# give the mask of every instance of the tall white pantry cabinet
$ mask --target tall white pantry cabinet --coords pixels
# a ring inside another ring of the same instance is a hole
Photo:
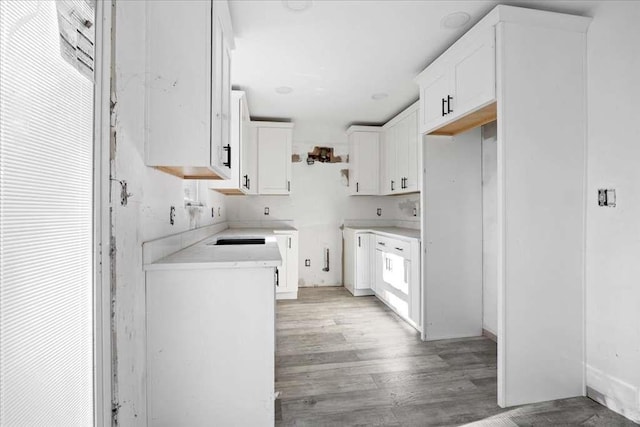
[[[425,247],[423,271],[424,293],[424,339],[475,335],[482,327],[482,238],[481,125],[497,120],[497,193],[498,345],[498,402],[502,407],[585,395],[584,313],[586,124],[586,32],[591,18],[499,5],[419,75],[421,113],[419,123],[423,138],[422,239]]]

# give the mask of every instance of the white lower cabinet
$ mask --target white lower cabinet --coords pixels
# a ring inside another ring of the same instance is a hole
[[[376,296],[415,328],[421,331],[421,299],[420,276],[420,244],[418,239],[405,240],[386,236],[375,236],[375,248],[376,258],[374,275],[375,279],[374,287]]]
[[[274,361],[275,343],[274,332],[275,312],[274,308],[273,267],[248,267],[244,268],[207,268],[152,270],[146,271],[146,382],[148,426],[208,426],[213,425],[268,426],[273,424],[275,410],[274,399]]]
[[[275,232],[282,261],[282,265],[276,268],[276,299],[297,299],[298,289],[298,233],[293,231],[276,231]]]
[[[372,289],[373,281],[373,247],[371,243],[374,236],[372,233],[364,232],[356,232],[352,229],[346,229],[343,231],[345,260],[344,271],[344,285],[354,296],[373,295],[375,291]]]
[[[420,240],[415,238],[395,237],[387,233],[377,233],[373,230],[359,231],[346,227],[343,233],[344,241],[344,287],[355,296],[375,295],[411,325],[421,331],[422,327],[421,319],[420,252]]]

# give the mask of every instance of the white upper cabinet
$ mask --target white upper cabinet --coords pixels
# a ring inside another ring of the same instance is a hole
[[[250,195],[258,195],[258,148],[257,139],[258,129],[249,119],[246,124],[246,129],[245,134],[249,136],[244,142],[242,153],[241,174],[242,184],[245,194]]]
[[[448,50],[415,79],[420,86],[420,133],[429,133],[484,107],[491,106],[483,112],[484,116],[477,115],[467,124],[461,124],[450,129],[446,128],[433,134],[451,135],[495,120],[495,106],[492,105],[496,100],[495,53],[495,31],[493,27],[486,27],[472,37],[465,37]]]
[[[227,1],[188,1],[156,1],[147,3],[146,38],[146,84],[145,105],[146,109],[145,164],[187,179],[227,179],[231,177],[231,165],[234,153],[230,146],[230,95],[231,91],[230,72],[231,60],[230,51],[233,47],[233,35]]]
[[[398,130],[396,126],[391,126],[384,130],[382,141],[382,150],[381,148],[382,157],[380,163],[383,172],[381,174],[382,180],[380,184],[381,194],[395,194],[398,190],[398,181],[397,158],[398,154],[397,137]]]
[[[250,120],[246,95],[243,91],[232,91],[230,100],[231,104],[230,113],[230,131],[231,177],[226,180],[213,180],[209,182],[209,188],[227,195],[250,194],[250,181],[248,169],[245,163],[249,162],[249,157],[251,153],[250,141],[251,137]]]
[[[347,132],[348,136],[349,154],[349,186],[351,195],[379,195],[380,173],[380,139],[382,128],[378,127],[364,126],[351,126]]]
[[[462,116],[495,100],[496,96],[495,55],[495,33],[493,28],[487,28],[476,38],[460,45],[451,59],[451,63],[454,77],[453,96],[449,110],[453,118]]]
[[[257,194],[257,129],[252,125],[249,112],[246,95],[243,99],[243,106],[241,124],[241,131],[243,136],[242,140],[240,158],[240,186],[243,193],[248,195]]]
[[[292,143],[293,123],[263,122],[253,122],[257,131],[257,150],[258,194],[263,195],[290,195],[291,187],[292,164],[291,161]]]
[[[406,123],[407,131],[407,167],[405,175],[404,188],[404,192],[415,192],[420,191],[420,168],[422,156],[421,146],[420,142],[421,138],[418,127],[418,109],[416,106],[416,110],[411,113],[404,121]]]
[[[383,179],[381,184],[382,194],[401,194],[419,191],[419,175],[421,154],[419,140],[419,131],[417,125],[417,120],[419,109],[419,104],[415,103],[384,125],[383,154],[383,158],[381,162],[384,171],[382,175]]]
[[[422,76],[423,80],[420,82],[421,122],[421,129],[424,133],[428,129],[432,129],[437,127],[448,120],[448,106],[447,101],[451,94],[451,74],[448,69],[444,69],[444,67],[437,67]]]

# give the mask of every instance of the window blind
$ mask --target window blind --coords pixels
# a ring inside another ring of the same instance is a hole
[[[0,1],[0,426],[84,426],[93,424],[93,383],[92,254],[93,84],[88,70],[92,65],[74,63],[75,47],[67,39],[74,36],[72,29],[76,22],[92,15],[91,4],[84,1]],[[83,39],[79,41],[89,50],[92,44]]]

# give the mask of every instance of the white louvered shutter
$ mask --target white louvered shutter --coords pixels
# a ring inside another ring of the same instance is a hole
[[[67,57],[75,52],[61,40],[60,31],[66,23],[58,21],[61,8],[75,18],[92,13],[91,4],[82,0],[57,3],[52,1],[2,1],[0,5],[0,426],[85,426],[93,424],[93,274],[92,265],[93,83],[85,70],[73,65]],[[73,31],[66,27],[68,37],[74,37]]]

